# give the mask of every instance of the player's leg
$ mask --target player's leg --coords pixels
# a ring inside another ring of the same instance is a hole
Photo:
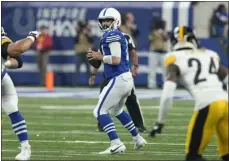
[[[210,105],[198,111],[194,112],[188,128],[187,136],[186,141],[186,160],[204,160],[202,157],[204,149],[210,141],[213,133],[220,118],[220,115],[218,110],[214,105]]]
[[[144,120],[140,106],[139,100],[137,98],[135,91],[135,87],[134,87],[131,92],[131,95],[127,97],[127,99],[125,103],[126,106],[131,117],[133,121],[135,126],[138,128],[139,132],[146,132],[146,128],[144,126]]]
[[[20,140],[21,148],[21,153],[20,153],[16,156],[16,160],[28,160],[30,157],[31,153],[30,146],[28,140],[27,127],[26,122],[18,109],[18,99],[17,94],[15,88],[11,79],[8,75],[5,75],[4,79],[3,77],[1,88],[2,86],[2,108],[9,117],[11,121],[13,130],[18,138],[19,142]]]
[[[217,137],[218,147],[219,153],[221,157],[224,161],[228,161],[229,159],[228,142],[229,141],[228,138],[228,101],[221,101],[220,100],[218,108],[219,107],[223,108],[222,109],[222,118],[219,122],[216,128],[216,133]]]
[[[108,83],[108,81],[106,79],[104,73],[103,76],[103,81],[101,85],[100,86],[100,93],[101,93],[103,89]],[[98,131],[102,132],[103,130],[99,123],[99,121],[97,127],[98,127]]]
[[[45,52],[46,53],[41,54],[41,81],[43,85],[45,85],[46,79],[46,75],[49,59],[49,53]]]
[[[38,52],[36,57],[37,65],[39,72],[41,78],[41,62],[42,64],[41,59],[41,54],[42,53]],[[43,87],[42,81],[40,78],[40,85],[42,85]]]
[[[76,53],[76,57],[75,72],[75,78],[76,82],[75,82],[77,86],[80,82],[80,65],[81,67],[83,57],[82,57],[81,53]]]
[[[116,89],[116,78],[110,80],[108,84],[102,91],[99,97],[99,100],[97,105],[95,109],[94,110],[94,115],[97,119],[101,126],[108,136],[111,142],[111,146],[106,150],[102,152],[98,153],[101,154],[112,154],[124,152],[126,148],[119,138],[116,131],[115,126],[112,119],[110,117],[108,113],[112,107],[112,106],[116,105],[119,100],[120,96],[119,97],[120,91],[120,89]]]
[[[136,150],[140,148],[146,144],[146,142],[143,137],[142,137],[139,135],[137,130],[132,120],[132,119],[129,114],[124,111],[123,110],[124,103],[125,103],[127,98],[130,94],[133,87],[133,82],[127,83],[124,81],[120,79],[120,81],[123,85],[124,83],[123,90],[127,92],[123,94],[118,104],[117,105],[112,107],[111,112],[112,113],[116,116],[125,128],[129,131],[133,138],[135,145],[134,144],[134,149],[136,149]],[[117,79],[119,79],[118,77]]]
[[[84,61],[83,59],[85,66],[86,64],[87,74],[87,80],[88,80],[91,72],[90,69],[90,64],[89,63],[86,55],[88,54],[86,53],[84,53]]]

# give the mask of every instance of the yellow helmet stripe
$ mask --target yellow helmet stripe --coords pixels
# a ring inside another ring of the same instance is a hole
[[[179,39],[180,41],[184,41],[184,26],[180,26],[182,27],[179,27]]]

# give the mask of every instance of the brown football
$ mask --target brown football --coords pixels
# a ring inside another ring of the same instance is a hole
[[[95,68],[99,68],[101,64],[101,61],[100,60],[88,60],[90,65],[91,65]],[[98,49],[93,47],[91,50],[94,51],[96,51],[97,53]],[[89,59],[89,57],[87,58]]]

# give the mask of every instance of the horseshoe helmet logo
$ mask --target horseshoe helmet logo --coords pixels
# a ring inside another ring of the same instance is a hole
[[[35,23],[36,17],[34,15],[34,11],[32,9],[28,9],[24,10],[25,9],[16,8],[18,9],[15,9],[12,22],[12,25],[15,32],[16,33],[19,35],[24,35],[28,33],[30,31],[35,29]]]

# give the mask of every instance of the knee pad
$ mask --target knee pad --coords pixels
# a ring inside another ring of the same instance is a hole
[[[18,111],[18,100],[17,95],[8,95],[10,96],[6,96],[2,97],[2,108],[5,112],[8,116],[10,114]]]

